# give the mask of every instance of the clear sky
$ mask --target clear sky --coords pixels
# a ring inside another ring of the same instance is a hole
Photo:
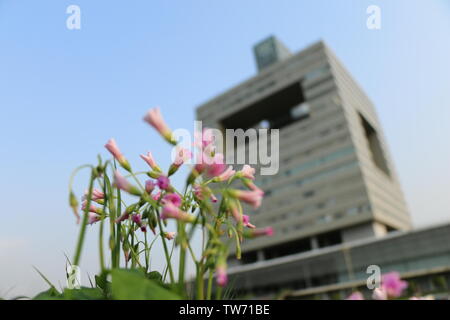
[[[72,256],[78,229],[67,205],[67,182],[72,169],[81,163],[94,162],[98,152],[106,156],[103,146],[109,137],[114,137],[134,166],[146,168],[137,155],[151,149],[162,164],[169,164],[169,149],[141,119],[147,108],[159,105],[172,128],[192,128],[195,106],[255,74],[256,70],[251,49],[252,45],[269,35],[276,35],[294,52],[319,39],[325,40],[354,76],[376,105],[410,210],[414,223],[418,227],[450,219],[450,80],[450,1],[375,0],[305,1],[298,0],[156,1],[58,0],[24,1],[0,0],[0,162],[1,174],[0,195],[1,205],[0,240],[0,296],[32,294],[47,287],[30,266],[35,265],[56,283],[64,284],[64,253]],[[95,233],[91,232],[87,242],[88,249],[82,259],[82,269],[92,275],[97,269]],[[368,30],[366,8],[372,4],[381,6],[382,30]],[[81,7],[81,30],[68,30],[66,9],[71,3]],[[77,181],[79,195],[84,188],[83,174]],[[153,259],[156,267],[160,260],[158,251]]]

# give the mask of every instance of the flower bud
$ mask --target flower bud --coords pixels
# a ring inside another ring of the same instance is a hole
[[[114,174],[114,184],[117,188],[127,192],[133,195],[141,196],[142,194],[140,190],[131,184],[120,174],[118,170],[116,170]]]
[[[77,224],[80,222],[80,217],[78,213],[78,206],[79,204],[73,191],[70,191],[69,198],[69,204],[72,209],[74,214],[76,218]]]
[[[117,145],[114,139],[110,139],[105,146],[106,149],[110,152],[123,168],[129,172],[131,172],[131,168],[129,163],[125,157],[123,155]]]
[[[172,137],[172,133],[170,129],[165,122],[159,109],[160,108],[156,108],[149,110],[147,114],[145,115],[144,120],[145,121],[157,130],[166,141],[174,145],[177,143]]]

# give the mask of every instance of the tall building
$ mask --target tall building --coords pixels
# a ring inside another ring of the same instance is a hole
[[[206,126],[221,129],[266,127],[280,129],[279,173],[272,176],[259,176],[256,182],[266,193],[261,208],[250,214],[252,223],[258,226],[273,226],[275,232],[274,236],[245,241],[242,247],[242,259],[238,261],[230,257],[230,266],[260,262],[360,239],[381,237],[391,231],[411,229],[411,223],[393,164],[373,105],[356,82],[330,49],[322,42],[317,42],[294,55],[273,36],[255,45],[254,50],[258,73],[249,79],[197,108],[197,118]]]

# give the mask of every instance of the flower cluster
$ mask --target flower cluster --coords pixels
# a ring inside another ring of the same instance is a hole
[[[401,280],[400,275],[398,272],[393,271],[382,275],[381,280],[380,286],[374,289],[371,297],[375,300],[384,300],[393,299],[401,297],[404,291],[408,286],[408,282]],[[357,291],[351,294],[346,300],[365,300],[361,292]]]
[[[184,275],[186,257],[190,255],[197,268],[196,281],[198,299],[209,298],[212,290],[210,280],[205,295],[203,278],[208,274],[211,278],[215,273],[217,286],[223,287],[227,285],[228,280],[226,263],[231,245],[235,246],[236,256],[240,259],[240,244],[244,238],[251,238],[274,235],[271,227],[258,228],[250,222],[250,215],[243,212],[249,207],[256,209],[260,207],[265,192],[255,185],[255,169],[246,164],[239,170],[226,165],[223,154],[216,152],[212,130],[206,129],[196,134],[195,142],[197,162],[191,169],[184,188],[181,192],[172,184],[172,177],[193,155],[189,150],[179,147],[173,137],[172,131],[165,122],[158,108],[149,111],[144,118],[164,139],[175,146],[176,157],[167,170],[163,170],[150,152],[139,155],[148,167],[144,172],[136,173],[119,148],[115,140],[111,139],[104,145],[114,158],[103,163],[100,157],[98,166],[91,166],[92,170],[90,185],[83,197],[81,209],[84,213],[74,264],[78,263],[86,225],[100,222],[101,226],[109,220],[110,237],[111,263],[112,268],[121,268],[121,261],[125,261],[125,267],[150,269],[149,262],[150,250],[154,241],[159,237],[165,254],[169,283],[177,287],[178,292],[186,292]],[[176,279],[172,264],[172,255],[169,251],[167,240],[173,240],[180,253],[178,279]],[[191,246],[192,233],[199,227],[203,228],[203,241],[202,252],[196,254]],[[70,204],[76,214],[77,201],[72,190],[70,196]],[[169,219],[175,222],[176,230],[171,231],[167,230],[172,224],[168,224]],[[132,204],[125,205],[124,198],[134,199]],[[154,240],[147,239],[149,229],[153,232]],[[147,175],[146,180],[140,181],[138,175]],[[101,259],[102,268],[105,268],[105,262]],[[101,252],[102,259],[105,255]]]

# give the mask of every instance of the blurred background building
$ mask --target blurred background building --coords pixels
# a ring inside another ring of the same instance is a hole
[[[279,172],[272,176],[258,176],[256,183],[266,192],[262,207],[250,214],[253,223],[259,226],[272,225],[275,231],[274,237],[265,237],[244,242],[242,246],[242,260],[236,260],[232,254],[229,259],[230,271],[238,295],[271,296],[289,290],[291,297],[309,297],[316,295],[345,294],[368,276],[365,272],[368,265],[377,264],[385,271],[392,269],[405,272],[424,272],[421,267],[440,267],[439,263],[450,263],[448,233],[442,232],[429,230],[411,232],[411,222],[393,164],[373,105],[356,82],[326,44],[318,42],[293,55],[276,37],[270,37],[255,45],[254,50],[258,74],[197,108],[197,119],[203,121],[203,127],[224,129],[272,128],[280,130]],[[413,241],[426,241],[430,242],[420,250],[414,250]],[[443,254],[439,260],[421,260],[423,255]],[[437,244],[441,251],[432,253],[430,244]]]

